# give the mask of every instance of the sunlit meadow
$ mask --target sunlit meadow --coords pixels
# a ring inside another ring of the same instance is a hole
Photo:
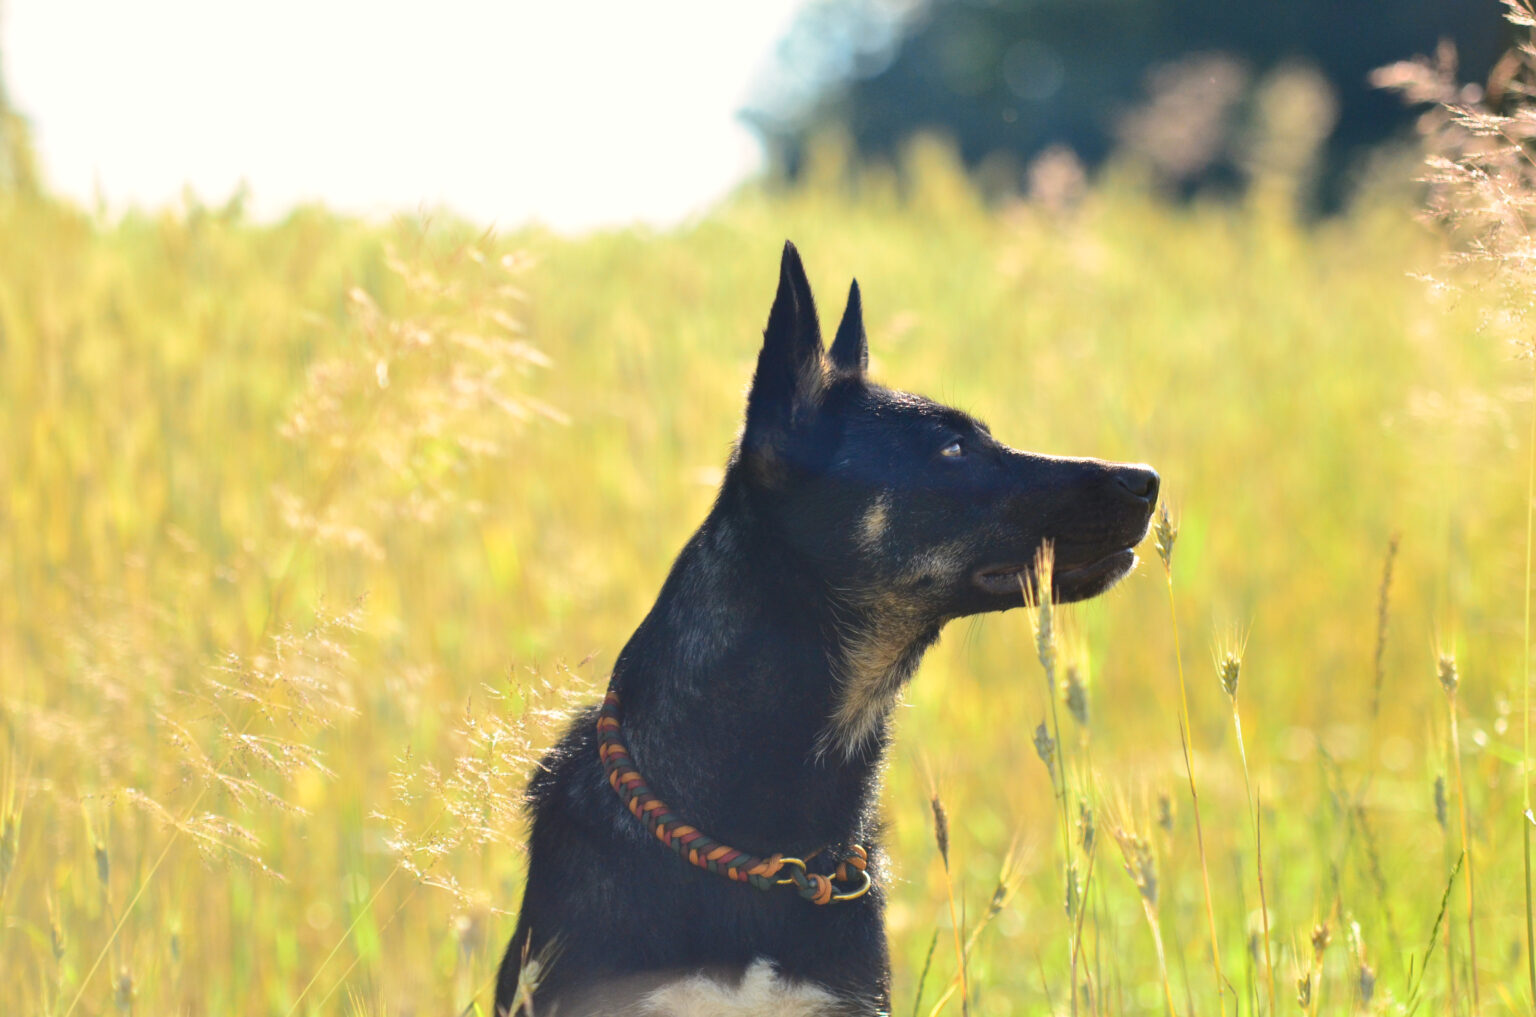
[[[1132,164],[1016,200],[984,203],[942,144],[926,141],[891,168],[851,169],[828,143],[795,187],[748,187],[701,220],[667,231],[487,234],[451,219],[369,224],[310,208],[261,226],[234,203],[99,219],[19,186],[0,195],[0,916],[0,1010],[31,1014],[490,1013],[490,984],[514,921],[524,865],[518,791],[565,708],[596,700],[610,665],[713,495],[735,431],[785,237],[800,246],[828,318],[853,274],[863,288],[876,377],[966,407],[1012,445],[1154,463],[1170,510],[1131,578],[1099,602],[953,624],[905,696],[886,784],[896,1013],[1013,1014],[1490,1013],[1526,1011],[1522,637],[1531,366],[1507,340],[1504,292],[1447,262],[1454,240],[1419,219],[1412,157],[1368,170],[1348,211],[1320,222],[1298,214],[1305,166],[1257,175],[1238,201],[1173,204]]]

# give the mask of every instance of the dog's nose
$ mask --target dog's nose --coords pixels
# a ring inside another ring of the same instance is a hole
[[[1138,464],[1120,467],[1115,473],[1116,481],[1131,494],[1150,503],[1155,501],[1159,489],[1160,479],[1156,471],[1147,466]]]

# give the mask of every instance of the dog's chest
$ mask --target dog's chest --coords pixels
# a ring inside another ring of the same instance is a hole
[[[822,1017],[848,1013],[848,1004],[813,983],[789,980],[780,976],[768,961],[759,959],[749,967],[739,984],[730,985],[703,975],[692,975],[656,989],[645,997],[639,1012],[652,1017]]]

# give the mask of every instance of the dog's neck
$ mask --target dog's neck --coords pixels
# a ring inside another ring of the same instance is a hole
[[[756,525],[753,515],[725,502],[734,495],[728,487],[716,508],[680,554],[656,602],[616,662],[614,681],[623,701],[625,734],[637,765],[655,792],[687,821],[717,839],[754,853],[803,852],[869,837],[891,710],[898,692],[937,633],[938,623],[923,626],[846,604],[785,553],[779,541],[756,539],[741,527]]]

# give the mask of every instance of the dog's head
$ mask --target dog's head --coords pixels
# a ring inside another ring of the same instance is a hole
[[[914,624],[935,626],[953,618],[1017,606],[1034,582],[1034,561],[1044,542],[1054,550],[1053,597],[1062,602],[1086,599],[1106,590],[1130,571],[1157,499],[1159,477],[1147,466],[1027,453],[1005,446],[980,420],[926,398],[877,386],[866,377],[868,353],[857,282],[830,348],[824,348],[810,287],[794,246],[786,243],[778,286],[758,360],[734,471],[739,472],[758,510],[800,565],[814,570],[853,609],[901,613]]]

